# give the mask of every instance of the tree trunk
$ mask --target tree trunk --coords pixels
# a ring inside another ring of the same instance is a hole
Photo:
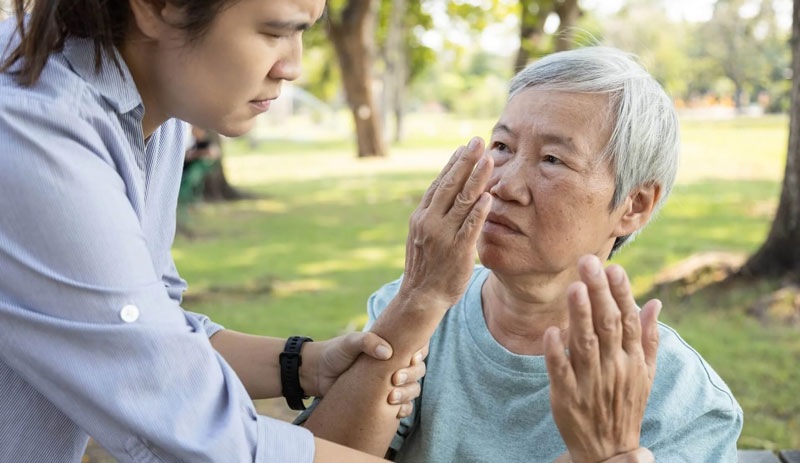
[[[556,32],[555,52],[564,51],[574,48],[575,28],[581,13],[577,0],[561,0],[556,2],[555,10],[559,17],[560,22]]]
[[[542,42],[545,36],[544,31],[544,24],[548,16],[552,11],[552,6],[550,1],[540,1],[522,0],[520,3],[521,12],[520,21],[520,46],[514,64],[514,73],[521,71],[542,47]]]
[[[209,172],[205,178],[203,188],[203,199],[210,201],[222,201],[243,199],[250,196],[231,186],[226,177],[222,161],[224,155],[222,141],[218,133],[210,131],[209,136],[211,143],[218,145],[220,149],[220,157],[214,168]]]
[[[756,277],[778,277],[790,275],[796,278],[800,273],[800,0],[793,0],[793,20],[791,44],[792,54],[792,81],[789,142],[786,165],[779,205],[770,231],[766,240],[758,251],[750,257],[740,271],[741,275]]]
[[[391,5],[391,10],[389,14],[389,25],[384,49],[385,69],[383,81],[382,116],[383,126],[387,128],[390,115],[394,115],[395,128],[393,138],[396,143],[402,139],[402,119],[404,111],[404,95],[408,77],[406,62],[406,33],[405,20],[407,12],[407,0],[392,0]]]
[[[373,59],[374,33],[374,21],[376,4],[376,0],[349,0],[339,16],[331,14],[328,23],[328,34],[334,45],[340,65],[346,99],[354,117],[359,157],[385,156],[386,152],[379,119],[373,96],[371,75]]]

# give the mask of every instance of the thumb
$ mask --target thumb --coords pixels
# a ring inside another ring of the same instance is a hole
[[[358,341],[353,350],[354,356],[363,353],[377,360],[387,360],[391,358],[393,353],[392,349],[389,343],[376,334],[371,332],[364,332],[360,333],[353,333],[358,337],[353,341]]]
[[[659,334],[658,330],[657,319],[663,306],[660,300],[652,299],[645,304],[640,314],[642,337],[642,346],[651,381],[655,375],[657,353],[659,342]]]

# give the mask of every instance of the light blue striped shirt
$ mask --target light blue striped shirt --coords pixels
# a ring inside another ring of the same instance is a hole
[[[184,124],[171,119],[144,142],[141,127],[143,103],[123,62],[123,76],[107,58],[96,74],[92,41],[68,38],[62,51],[51,56],[37,85],[28,89],[17,86],[9,75],[0,73],[0,462],[79,462],[90,435],[121,462],[311,462],[314,454],[313,436],[305,429],[257,415],[248,394],[230,366],[213,350],[208,337],[221,328],[205,317],[184,311],[179,305],[186,283],[179,277],[170,253],[175,227],[175,211],[184,153]],[[7,52],[13,29],[12,21],[0,22],[0,52]]]

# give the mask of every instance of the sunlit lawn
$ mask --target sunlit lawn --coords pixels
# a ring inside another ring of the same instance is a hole
[[[174,251],[177,264],[190,285],[186,308],[208,314],[229,328],[278,336],[303,334],[322,339],[338,334],[363,315],[367,295],[402,272],[407,219],[425,188],[458,144],[467,142],[471,134],[487,137],[493,121],[457,121],[441,116],[417,116],[408,121],[409,140],[392,148],[389,159],[356,160],[350,140],[321,140],[306,142],[273,139],[253,148],[239,139],[226,144],[226,169],[233,184],[260,195],[258,199],[226,204],[202,204],[191,215],[195,238],[178,237]],[[683,121],[683,156],[678,184],[664,211],[639,239],[615,259],[627,267],[638,295],[648,291],[659,271],[695,253],[707,251],[752,252],[763,240],[776,206],[787,142],[787,118],[781,117],[719,121]],[[707,358],[733,389],[746,414],[740,447],[800,448],[800,330],[781,326],[763,326],[744,314],[744,308],[767,288],[761,287],[712,301],[697,298],[669,303],[661,315]]]

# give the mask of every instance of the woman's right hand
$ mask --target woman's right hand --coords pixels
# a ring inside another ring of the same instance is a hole
[[[406,247],[405,273],[400,292],[410,297],[425,301],[426,305],[447,308],[459,300],[465,289],[474,268],[476,243],[491,205],[491,197],[485,189],[494,165],[491,157],[483,155],[483,141],[476,136],[467,146],[458,149],[425,193],[419,205],[411,216]]]

